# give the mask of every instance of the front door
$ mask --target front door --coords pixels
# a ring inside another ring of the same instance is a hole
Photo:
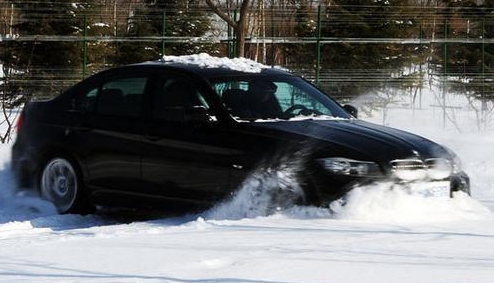
[[[149,115],[149,121],[146,125],[143,147],[142,172],[145,189],[163,199],[174,201],[186,201],[200,206],[209,204],[228,194],[230,190],[229,184],[230,170],[230,151],[227,146],[228,140],[222,136],[224,131],[214,112],[207,97],[194,81],[178,75],[162,73],[153,85],[154,100]]]

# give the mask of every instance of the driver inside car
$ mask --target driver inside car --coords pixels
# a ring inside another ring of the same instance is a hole
[[[277,85],[272,82],[267,80],[257,80],[250,83],[247,97],[246,102],[247,110],[245,114],[246,118],[254,118],[261,119],[278,118],[282,117],[283,112],[276,97],[274,95],[277,89]]]

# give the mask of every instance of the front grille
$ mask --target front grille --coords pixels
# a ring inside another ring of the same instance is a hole
[[[403,159],[401,160],[395,160],[391,161],[391,163],[393,170],[419,170],[426,169],[426,167],[424,163],[420,160],[414,159]]]

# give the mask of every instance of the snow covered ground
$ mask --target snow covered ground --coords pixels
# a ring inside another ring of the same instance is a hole
[[[494,282],[494,123],[489,124],[482,132],[477,129],[474,112],[465,108],[454,110],[458,128],[449,123],[443,128],[442,111],[425,106],[423,110],[412,110],[396,106],[389,108],[385,120],[379,111],[364,119],[415,132],[439,142],[454,150],[463,160],[465,170],[471,177],[473,198],[459,193],[453,200],[426,199],[396,191],[389,191],[381,187],[357,189],[350,194],[346,207],[333,203],[334,214],[326,209],[311,207],[296,207],[267,216],[262,210],[251,212],[243,210],[251,200],[246,186],[236,198],[204,214],[141,220],[131,219],[105,214],[83,216],[73,215],[57,215],[50,204],[38,198],[33,192],[16,190],[9,167],[10,144],[0,146],[0,282],[271,282]]]

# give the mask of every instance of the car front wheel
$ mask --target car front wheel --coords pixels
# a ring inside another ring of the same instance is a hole
[[[84,199],[83,190],[81,184],[80,176],[74,164],[65,157],[55,157],[48,160],[43,167],[40,178],[39,186],[42,197],[52,202],[58,211],[58,212],[63,214],[68,213],[84,213]]]

